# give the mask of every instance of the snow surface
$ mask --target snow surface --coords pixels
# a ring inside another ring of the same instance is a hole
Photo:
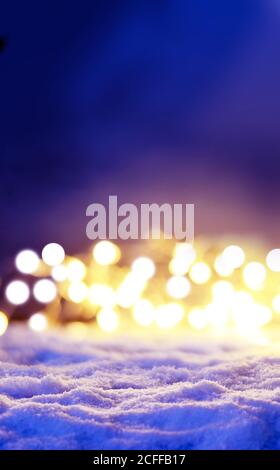
[[[225,343],[182,339],[172,343],[164,339],[149,341],[141,339],[129,338],[77,341],[66,339],[59,334],[41,335],[12,327],[0,341],[0,449],[233,449],[280,449],[280,351]]]

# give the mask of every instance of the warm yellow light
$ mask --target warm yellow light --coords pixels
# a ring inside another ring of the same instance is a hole
[[[89,334],[91,330],[87,323],[80,321],[75,321],[73,322],[67,323],[65,327],[70,335],[80,340],[85,339]]]
[[[223,302],[228,303],[232,296],[234,291],[233,285],[228,281],[222,280],[218,281],[216,281],[212,286],[212,293],[213,299],[218,300],[222,299],[220,300]]]
[[[118,305],[124,308],[129,308],[134,305],[134,304],[140,297],[146,285],[146,281],[145,277],[141,277],[140,273],[138,272],[130,272],[126,277],[122,283],[117,290],[116,297],[116,301]]]
[[[86,268],[83,262],[78,259],[71,259],[67,264],[67,278],[71,281],[75,282],[76,281],[80,281],[85,277],[86,273]]]
[[[152,304],[149,300],[144,299],[140,299],[134,306],[133,311],[133,315],[136,322],[140,325],[145,327],[150,326],[153,322],[155,318],[155,310]]]
[[[185,275],[188,271],[191,265],[194,261],[196,257],[196,252],[192,245],[187,243],[177,243],[175,247],[174,254],[174,258],[170,261],[169,266],[169,270],[171,274],[180,276]]]
[[[104,284],[95,283],[89,288],[88,293],[88,298],[89,302],[93,305],[104,307],[114,306],[116,301],[115,294],[114,290],[108,285]]]
[[[175,259],[177,257],[184,258],[187,262],[188,260],[189,264],[193,263],[196,257],[196,253],[194,248],[192,244],[181,242],[183,243],[177,243],[175,247],[174,254]]]
[[[254,314],[254,300],[251,294],[245,291],[238,291],[234,293],[231,305],[232,318],[237,327],[240,329],[244,328],[244,332],[248,330],[248,329],[252,323],[252,317]]]
[[[39,266],[40,262],[40,260],[36,252],[27,249],[22,251],[16,256],[15,263],[16,266],[19,271],[26,274],[31,274],[36,272]]]
[[[30,294],[30,291],[28,285],[24,282],[20,280],[14,280],[9,283],[6,288],[5,293],[6,297],[11,304],[18,305],[24,304],[29,298]]]
[[[87,287],[85,283],[81,282],[72,282],[68,287],[68,295],[70,300],[75,303],[80,303],[84,301],[87,296]]]
[[[36,300],[41,303],[49,303],[53,301],[56,297],[57,293],[56,284],[55,286],[54,282],[49,279],[42,279],[37,281],[34,285],[33,289],[33,293]]]
[[[270,309],[266,305],[260,304],[251,301],[246,304],[247,305],[243,304],[240,308],[236,308],[233,312],[233,319],[236,325],[241,332],[248,334],[255,332],[259,328],[269,323],[272,318],[272,314]]]
[[[211,271],[209,267],[206,263],[202,262],[198,262],[193,265],[192,266],[190,270],[189,275],[192,281],[197,284],[203,284],[207,282],[210,279],[211,275]]]
[[[273,298],[272,303],[273,310],[277,313],[280,313],[280,294],[278,294]]]
[[[28,323],[29,326],[33,331],[40,332],[44,331],[47,327],[48,326],[48,322],[46,317],[44,314],[40,313],[35,313],[29,318]]]
[[[64,250],[62,246],[56,243],[50,243],[45,246],[42,251],[42,258],[45,263],[50,266],[56,266],[62,263],[64,259],[65,255],[65,254]]]
[[[267,254],[266,261],[267,265],[271,271],[276,272],[280,272],[280,249],[273,249]]]
[[[243,278],[246,285],[248,287],[253,290],[257,290],[261,288],[266,278],[266,270],[264,266],[260,263],[258,262],[250,262],[244,267],[243,272]]]
[[[167,281],[166,288],[168,294],[172,297],[176,299],[181,299],[186,297],[190,294],[191,287],[190,283],[188,279],[182,276],[173,276]]]
[[[233,268],[225,263],[225,262],[222,255],[219,255],[215,260],[214,264],[214,268],[217,274],[222,277],[230,277],[233,272]]]
[[[184,316],[184,310],[182,305],[174,303],[170,303],[161,306],[156,309],[155,314],[155,321],[158,326],[163,329],[167,329],[172,328],[178,325],[182,320]]]
[[[255,304],[255,321],[259,326],[263,326],[269,323],[272,319],[272,313],[269,307],[265,305],[261,304]]]
[[[246,315],[246,309],[247,309],[252,305],[254,301],[253,297],[249,292],[243,291],[235,291],[233,295],[231,303],[231,308],[233,312],[239,314],[239,313],[243,314],[245,313]]]
[[[96,262],[101,265],[110,265],[115,263],[119,261],[120,255],[120,250],[117,245],[109,241],[106,240],[98,242],[94,247],[93,250],[93,256]]]
[[[63,265],[57,265],[59,266],[54,266],[51,271],[51,274],[54,280],[58,282],[62,282],[66,280],[67,278],[67,270],[65,266]]]
[[[205,320],[208,319],[209,323],[218,329],[225,327],[225,326],[229,319],[230,312],[229,307],[225,304],[222,303],[220,298],[216,299],[218,300],[215,300],[205,308]]]
[[[244,263],[245,257],[244,250],[243,252],[242,248],[236,245],[231,245],[227,247],[223,251],[222,255],[223,261],[225,265],[232,269],[235,269],[239,267]]]
[[[151,259],[147,257],[140,257],[136,259],[135,259],[133,263],[132,264],[132,272],[137,274],[140,277],[147,280],[154,276],[155,272],[155,265],[152,259]]]
[[[105,308],[98,312],[97,317],[97,323],[102,330],[110,333],[117,329],[119,325],[119,316],[113,309],[109,308]]]
[[[187,262],[183,259],[178,258],[174,258],[170,260],[168,268],[169,268],[169,272],[173,275],[180,275],[178,276],[184,275],[188,272],[189,268],[189,263]]]
[[[4,335],[5,331],[6,332],[8,325],[8,318],[6,314],[4,312],[0,311],[0,336]]]
[[[189,313],[188,317],[188,321],[192,328],[200,330],[206,328],[209,324],[209,316],[206,310],[202,308],[197,307],[193,307]]]

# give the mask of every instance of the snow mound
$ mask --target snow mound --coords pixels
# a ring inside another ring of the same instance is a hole
[[[60,334],[46,335],[37,335],[26,330],[12,327],[4,337],[0,338],[0,449],[239,449],[280,449],[280,358],[275,351],[265,348],[257,349],[212,341],[208,343],[186,339],[171,343],[162,340],[148,341],[124,338],[86,341],[71,341]]]

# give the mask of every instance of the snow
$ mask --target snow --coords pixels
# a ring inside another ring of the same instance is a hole
[[[229,341],[193,339],[187,337],[174,340],[160,339],[113,338],[74,341],[60,334],[34,334],[23,328],[13,327],[0,340],[0,449],[232,449],[280,449],[280,351],[274,347],[254,347]]]

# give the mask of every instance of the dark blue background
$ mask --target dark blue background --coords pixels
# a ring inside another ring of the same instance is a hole
[[[255,233],[277,242],[280,225],[278,219],[280,138],[279,134],[280,110],[279,82],[280,76],[280,8],[276,1],[254,0],[86,1],[11,1],[0,4],[0,34],[6,37],[6,49],[0,56],[0,97],[1,217],[0,252],[2,257],[26,246],[40,247],[47,241],[60,241],[70,250],[77,250],[87,243],[85,209],[89,203],[107,199],[108,194],[118,194],[121,201],[163,201],[194,202],[196,206],[196,232],[211,233]]]

